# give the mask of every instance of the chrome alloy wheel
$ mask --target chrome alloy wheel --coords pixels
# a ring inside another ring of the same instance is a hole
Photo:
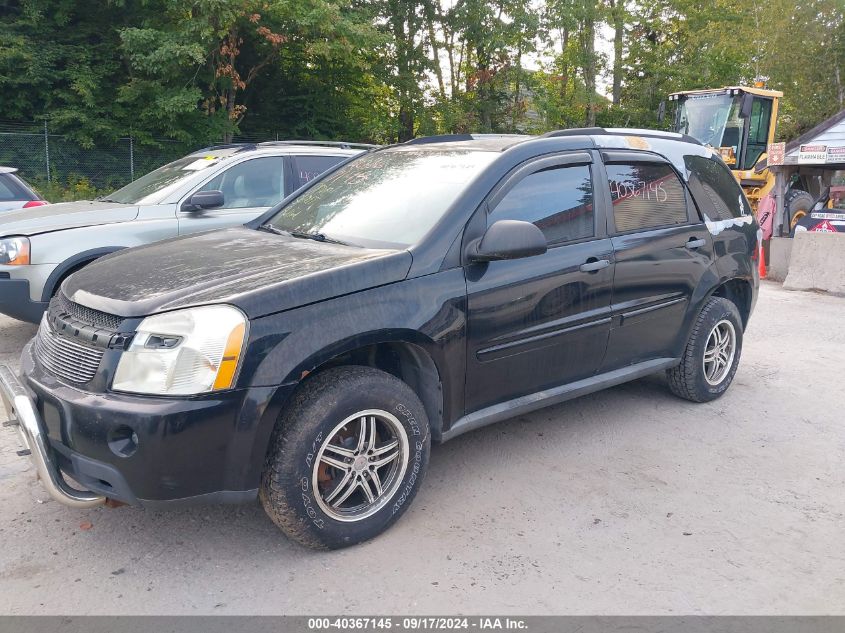
[[[730,321],[723,319],[714,326],[707,339],[703,359],[703,365],[705,380],[711,385],[715,386],[722,382],[732,367],[736,351],[736,334],[734,326]]]
[[[358,412],[346,418],[331,431],[320,447],[313,465],[312,484],[317,503],[324,513],[339,521],[353,522],[362,520],[376,513],[388,503],[399,488],[406,471],[409,453],[409,442],[406,430],[395,416],[385,411],[372,409]]]

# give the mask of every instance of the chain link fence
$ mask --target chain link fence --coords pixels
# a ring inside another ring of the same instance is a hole
[[[73,199],[88,198],[110,192],[162,165],[182,156],[190,151],[184,144],[167,140],[157,142],[157,146],[138,145],[132,137],[119,138],[112,143],[85,148],[61,135],[51,133],[48,124],[0,122],[0,166],[16,167],[20,175],[38,190],[45,198],[54,202]]]
[[[198,143],[193,147],[171,140],[158,140],[155,145],[140,145],[130,136],[108,143],[86,148],[60,134],[52,133],[48,123],[25,123],[0,121],[0,166],[15,167],[20,175],[51,202],[93,198],[115,190],[160,166],[213,143]],[[274,140],[285,140],[285,136],[273,131],[265,134],[238,134],[231,141],[237,143],[255,143]]]

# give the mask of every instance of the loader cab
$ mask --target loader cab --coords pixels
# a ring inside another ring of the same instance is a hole
[[[778,103],[782,92],[760,88],[730,87],[720,89],[687,91],[671,94],[669,99],[676,104],[673,131],[688,135],[718,151],[726,164],[734,171],[752,170],[766,153],[768,144],[774,141]]]

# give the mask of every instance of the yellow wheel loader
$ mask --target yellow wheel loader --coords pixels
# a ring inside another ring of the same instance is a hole
[[[668,99],[676,104],[673,131],[688,135],[718,151],[744,190],[755,213],[760,199],[771,192],[775,184],[775,176],[767,167],[767,146],[774,141],[779,103],[783,92],[757,87],[735,86],[726,88],[684,91],[671,94]],[[800,188],[800,184],[793,184],[785,195],[784,203],[792,230],[800,219],[807,215],[814,201],[811,194]]]

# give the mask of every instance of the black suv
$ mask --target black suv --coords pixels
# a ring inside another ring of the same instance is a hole
[[[540,137],[467,135],[424,138],[362,155],[311,183],[250,225],[173,239],[107,256],[67,279],[21,358],[22,380],[0,367],[3,396],[49,492],[65,504],[86,507],[112,500],[154,508],[176,502],[245,502],[259,497],[270,517],[291,537],[309,546],[335,548],[369,539],[395,522],[416,495],[427,467],[430,445],[491,423],[658,371],[666,371],[671,391],[696,403],[717,398],[730,386],[739,362],[743,332],[757,297],[758,228],[740,187],[716,153],[689,138],[655,131],[592,129],[555,132]]]

